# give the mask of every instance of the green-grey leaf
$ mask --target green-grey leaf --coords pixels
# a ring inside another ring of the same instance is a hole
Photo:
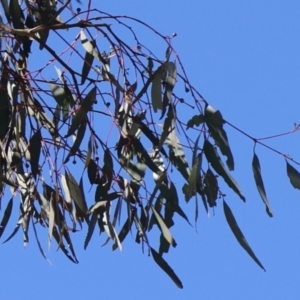
[[[87,52],[91,55],[100,60],[100,54],[95,46],[95,42],[90,42],[84,33],[83,29],[80,34],[80,36],[81,42],[83,46],[86,51]]]
[[[214,146],[207,140],[205,140],[203,149],[206,157],[216,172],[224,179],[228,186],[234,190],[244,202],[246,200],[241,191],[237,183],[226,169],[217,152]]]
[[[265,271],[267,271],[265,269],[256,256],[252,250],[246,239],[243,234],[238,225],[232,212],[230,208],[224,200],[223,202],[223,207],[226,219],[231,229],[237,240],[240,244],[255,262]]]
[[[10,218],[13,206],[13,196],[8,203],[4,212],[3,217],[0,224],[0,237],[1,237],[3,233]]]
[[[183,285],[181,281],[175,273],[174,271],[169,265],[163,258],[163,257],[156,252],[152,247],[150,247],[151,253],[154,260],[161,268],[173,281],[179,288],[183,288]]]
[[[84,196],[83,198],[82,192],[76,180],[73,176],[69,171],[66,171],[65,176],[66,181],[72,198],[75,202],[82,212],[84,214],[88,213],[87,212],[87,206]]]
[[[252,168],[254,175],[255,180],[258,191],[264,203],[265,203],[266,209],[267,214],[271,217],[273,216],[271,208],[265,191],[263,180],[261,174],[261,169],[259,160],[258,156],[254,153],[253,159],[252,162]]]
[[[160,111],[163,108],[162,103],[162,88],[161,84],[162,74],[162,67],[160,66],[155,73],[154,80],[153,78],[151,92],[152,104],[154,112],[157,112],[159,108]]]
[[[87,78],[93,63],[94,57],[93,55],[88,52],[86,52],[84,60],[84,63],[82,68],[81,79],[81,84],[84,84]]]
[[[198,126],[204,122],[204,118],[203,114],[199,114],[201,115],[194,115],[187,123],[187,128],[185,129],[193,128],[193,126]]]
[[[90,92],[86,95],[85,99],[82,101],[81,105],[78,110],[75,116],[72,120],[71,126],[69,127],[67,135],[64,137],[68,137],[72,135],[85,120],[86,114],[91,110],[92,106],[95,101],[96,97],[96,87],[93,87]]]
[[[55,84],[56,83],[50,83],[50,87],[52,92],[52,94],[54,98],[59,105],[63,107],[64,106],[64,102],[66,97],[64,88]]]
[[[300,190],[300,173],[291,165],[286,160],[287,166],[287,174],[293,187]]]
[[[158,227],[159,225],[160,230],[162,233],[167,242],[174,247],[176,247],[177,244],[171,233],[169,229],[165,223],[162,217],[155,209],[153,205],[151,205],[151,209],[157,221]]]
[[[84,243],[84,249],[86,250],[87,247],[90,241],[94,231],[96,223],[97,223],[97,214],[95,211],[92,215],[88,228],[87,236],[86,237]]]
[[[211,106],[207,105],[205,111],[205,120],[211,134],[222,154],[226,156],[227,157],[227,161],[226,162],[229,170],[234,170],[234,160],[229,144],[226,132],[223,128],[223,125],[224,121],[221,112],[219,111],[214,110]]]

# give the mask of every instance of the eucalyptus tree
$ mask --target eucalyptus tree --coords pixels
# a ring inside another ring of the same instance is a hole
[[[242,201],[247,201],[232,173],[235,167],[234,156],[225,129],[231,127],[252,140],[254,145],[265,146],[283,156],[286,161],[287,173],[293,187],[300,190],[300,175],[295,166],[297,162],[237,128],[224,118],[219,110],[214,109],[189,80],[183,65],[171,43],[177,35],[165,36],[143,21],[127,16],[116,16],[97,9],[97,1],[87,1],[83,4],[73,1],[35,0],[2,0],[2,13],[0,22],[1,44],[0,135],[1,145],[0,168],[0,185],[3,210],[1,216],[0,237],[2,236],[13,212],[19,212],[19,218],[14,230],[6,237],[5,242],[10,240],[20,229],[23,233],[23,241],[26,245],[31,237],[35,239],[42,255],[47,258],[38,237],[43,227],[49,242],[55,241],[62,252],[74,263],[78,262],[71,236],[80,231],[83,236],[83,247],[87,247],[96,229],[105,235],[105,243],[111,243],[112,250],[122,249],[122,243],[129,233],[134,234],[136,240],[181,289],[182,283],[165,259],[170,247],[176,247],[176,242],[169,229],[176,224],[173,216],[177,215],[190,224],[198,221],[198,210],[211,211],[221,205],[230,228],[240,244],[260,267],[265,269],[246,240],[226,200],[226,190],[231,188]],[[264,187],[259,158],[254,152],[252,164],[254,179],[268,215],[272,218],[272,210]],[[157,44],[146,45],[136,33],[138,25],[152,35]],[[182,207],[182,201],[195,203],[194,221],[190,221]],[[160,232],[158,250],[152,246],[154,225]],[[94,193],[94,201],[86,201],[89,190]],[[182,183],[175,185],[173,176],[181,176]],[[161,57],[155,53],[162,53],[160,46],[164,48],[165,55]],[[294,132],[299,131],[299,125],[295,124]]]

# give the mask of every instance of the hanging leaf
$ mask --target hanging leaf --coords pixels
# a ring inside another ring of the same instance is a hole
[[[300,190],[300,174],[293,166],[289,164],[287,160],[286,159],[287,169],[287,174],[293,187]]]
[[[66,97],[64,88],[55,84],[56,83],[50,83],[50,87],[52,92],[52,94],[57,103],[62,107],[64,106],[64,102]]]
[[[173,144],[172,145],[173,150],[176,156],[178,149],[178,140],[176,134],[176,116],[175,109],[176,108],[171,105],[170,104],[167,116],[164,122],[163,128],[163,132],[162,132],[158,147],[160,150],[164,142]]]
[[[70,151],[67,156],[65,160],[64,159],[64,164],[66,164],[69,160],[70,157],[76,155],[76,153],[79,149],[82,141],[85,135],[86,128],[86,124],[85,122],[81,124],[80,123],[77,133],[76,138],[73,145],[70,150]]]
[[[89,161],[87,169],[88,177],[91,184],[99,184],[100,182],[100,177],[98,169],[98,165],[96,164],[95,160],[91,159],[89,159]]]
[[[182,282],[180,280],[173,270],[169,265],[163,258],[162,256],[157,253],[154,249],[150,247],[151,253],[154,260],[162,269],[173,281],[179,288],[183,288]]]
[[[202,114],[198,114],[200,115],[194,115],[187,123],[187,128],[185,129],[193,128],[194,126],[198,126],[204,122],[204,115]]]
[[[227,202],[223,201],[223,207],[225,215],[227,222],[231,229],[237,240],[240,244],[255,262],[265,271],[267,271],[265,269],[256,256],[252,250],[246,239],[243,234],[238,225],[232,212],[230,208],[226,203]]]
[[[204,148],[204,152],[207,159],[211,164],[215,171],[224,179],[228,186],[234,190],[240,197],[243,201],[246,201],[246,199],[243,195],[238,185],[226,169],[217,152],[214,146],[207,140],[205,140],[203,150]]]
[[[212,207],[216,206],[216,201],[218,197],[218,183],[215,174],[209,169],[208,169],[205,175],[204,179],[205,187],[204,191],[207,197],[207,201],[210,207]]]
[[[81,105],[77,111],[77,112],[75,116],[72,120],[71,126],[69,127],[67,135],[64,137],[68,137],[74,134],[74,133],[83,122],[85,122],[86,114],[91,110],[92,106],[96,99],[96,87],[94,87],[86,96],[84,100],[82,101]]]
[[[227,161],[226,161],[228,168],[230,171],[234,170],[234,160],[229,144],[226,132],[223,128],[223,125],[225,122],[220,111],[217,111],[210,106],[206,104],[205,113],[205,121],[208,127],[210,132],[221,152],[221,153],[227,157]]]
[[[3,217],[0,224],[0,239],[2,235],[10,218],[13,206],[13,196],[8,203],[4,212]]]
[[[152,82],[151,94],[152,104],[154,112],[157,112],[158,110],[162,110],[163,106],[162,105],[162,87],[161,83],[162,77],[162,67],[160,66],[155,73],[155,75]]]
[[[84,33],[83,29],[80,34],[80,36],[81,42],[83,46],[87,53],[88,53],[99,60],[100,60],[101,56],[99,52],[96,47],[95,42],[95,41],[90,42]]]
[[[97,223],[97,213],[95,212],[93,212],[92,215],[88,228],[87,236],[86,237],[84,243],[84,249],[85,251],[90,241],[94,231],[96,223]]]
[[[30,161],[31,169],[32,174],[35,179],[39,172],[39,161],[41,149],[41,142],[42,138],[40,130],[37,130],[32,136],[29,142]]]
[[[151,209],[157,221],[158,227],[159,225],[160,230],[162,233],[167,242],[174,247],[176,247],[177,244],[175,240],[169,230],[169,229],[165,223],[162,217],[155,209],[153,205],[151,205]]]
[[[75,201],[76,205],[80,208],[81,212],[85,215],[87,212],[88,211],[87,206],[85,199],[82,194],[82,192],[76,180],[70,172],[66,170],[65,176],[67,185],[69,189],[71,197]]]
[[[265,203],[266,209],[267,214],[271,217],[273,216],[271,209],[265,190],[263,180],[261,174],[261,169],[259,160],[258,156],[254,153],[253,159],[252,162],[252,168],[254,175],[255,182],[259,193],[264,203]]]
[[[81,84],[84,84],[87,78],[92,66],[94,58],[94,56],[88,52],[86,52],[84,60],[84,63],[82,68],[81,77]]]

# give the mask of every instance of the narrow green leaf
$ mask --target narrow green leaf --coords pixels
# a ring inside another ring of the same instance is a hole
[[[287,166],[287,174],[293,187],[300,190],[300,173],[291,165],[286,160]]]
[[[183,288],[183,287],[182,283],[174,271],[169,265],[163,258],[163,257],[156,252],[152,247],[150,247],[151,253],[154,260],[161,268],[173,281],[179,288]]]
[[[86,128],[86,124],[85,122],[79,125],[77,133],[76,138],[73,145],[72,146],[69,153],[68,154],[64,162],[65,165],[69,160],[70,157],[76,155],[76,153],[79,149],[82,141],[85,135]]]
[[[59,86],[54,83],[50,83],[50,87],[52,92],[52,94],[57,103],[62,107],[64,106],[64,102],[66,97],[65,92],[63,87]]]
[[[66,171],[65,175],[68,188],[69,188],[70,194],[72,198],[75,202],[76,204],[84,215],[87,213],[87,205],[85,199],[82,194],[82,192],[76,180],[73,176],[69,171]]]
[[[75,116],[72,120],[71,126],[69,127],[67,135],[64,137],[68,137],[72,135],[78,128],[84,121],[85,123],[86,114],[91,110],[92,106],[96,99],[96,87],[93,87],[90,92],[86,95],[85,99],[82,101],[81,105],[78,110]]]
[[[238,225],[232,212],[230,208],[224,200],[223,202],[223,207],[226,219],[228,224],[237,240],[240,244],[255,262],[265,271],[267,271],[265,269],[256,256],[252,250],[246,239],[243,234]]]
[[[155,209],[153,205],[151,205],[151,209],[157,221],[158,227],[159,225],[160,230],[162,233],[167,242],[174,247],[176,247],[177,244],[171,233],[169,229],[165,223],[162,217]]]
[[[86,237],[84,243],[84,249],[85,251],[90,241],[94,231],[96,223],[97,223],[97,213],[95,212],[93,212],[88,228],[87,236]]]
[[[8,203],[4,212],[3,217],[0,224],[0,239],[2,235],[10,218],[13,206],[13,196]]]
[[[261,174],[261,169],[259,160],[258,156],[254,153],[254,154],[252,162],[252,168],[254,175],[255,182],[259,193],[264,203],[265,203],[266,209],[267,214],[271,217],[273,216],[271,208],[265,191],[263,180]]]
[[[93,63],[94,57],[93,55],[88,52],[86,52],[84,60],[84,63],[82,68],[81,79],[81,84],[84,84],[87,78]]]
[[[48,219],[49,217],[48,234],[48,247],[50,248],[52,236],[53,235],[53,231],[55,224],[56,206],[56,200],[52,192],[51,195],[49,209],[49,214]]]
[[[118,238],[121,244],[123,242],[130,230],[132,226],[133,222],[134,219],[132,213],[131,216],[128,217],[121,230],[118,236]],[[117,249],[118,248],[118,244],[116,242],[112,245],[112,249],[113,251]]]
[[[94,159],[89,159],[89,162],[87,168],[88,177],[91,184],[99,184],[100,182],[100,177],[98,169],[98,166]]]
[[[217,152],[214,146],[207,140],[205,140],[203,149],[206,157],[216,172],[224,179],[228,186],[234,190],[240,197],[244,202],[247,199],[243,196],[242,192],[239,187],[235,180],[234,180],[230,174],[226,169]]]
[[[210,132],[221,152],[221,153],[227,157],[227,159],[226,163],[230,171],[234,170],[234,160],[229,144],[226,132],[223,128],[224,121],[221,112],[214,109],[211,106],[207,105],[205,111],[205,120]]]
[[[81,42],[83,46],[86,51],[87,52],[91,55],[100,60],[100,54],[95,46],[95,41],[90,42],[84,33],[83,29],[80,34],[80,36]]]
[[[154,112],[157,112],[158,110],[162,110],[163,106],[162,105],[162,87],[161,83],[162,77],[162,67],[160,66],[155,73],[155,75],[152,82],[151,93],[152,104]]]
[[[204,180],[205,187],[204,189],[204,193],[205,193],[207,197],[207,201],[210,207],[212,207],[216,206],[216,201],[218,197],[218,183],[215,174],[209,169],[208,169],[205,175]]]
[[[31,137],[29,142],[29,146],[30,160],[31,170],[32,174],[35,179],[39,172],[39,162],[41,150],[42,140],[41,130],[37,130]]]

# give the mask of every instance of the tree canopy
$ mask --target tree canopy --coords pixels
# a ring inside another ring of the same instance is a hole
[[[230,139],[225,130],[230,127],[253,141],[252,173],[257,189],[269,217],[273,214],[264,185],[259,158],[255,151],[257,146],[265,147],[281,156],[286,162],[286,172],[293,188],[300,189],[299,162],[273,148],[264,140],[253,137],[235,126],[205,99],[188,78],[184,66],[172,44],[177,35],[165,36],[149,24],[129,16],[114,15],[97,9],[96,1],[89,0],[82,4],[77,1],[38,0],[34,1],[1,0],[3,14],[0,21],[1,44],[0,135],[1,144],[0,172],[1,205],[3,209],[0,221],[0,238],[4,232],[14,210],[18,211],[19,218],[14,230],[3,241],[8,242],[20,229],[23,233],[23,241],[26,245],[31,237],[35,239],[42,255],[47,259],[39,234],[48,234],[49,246],[54,240],[62,252],[74,263],[79,263],[71,237],[79,231],[83,234],[83,246],[86,250],[95,230],[104,234],[104,244],[110,243],[112,250],[122,249],[122,243],[129,234],[135,235],[135,240],[169,276],[179,288],[183,284],[165,258],[171,247],[176,247],[177,243],[171,232],[171,227],[175,225],[174,215],[181,217],[192,227],[196,227],[199,211],[204,210],[208,215],[221,206],[229,226],[238,242],[258,265],[264,269],[242,232],[226,199],[226,191],[231,188],[244,203],[246,198],[233,174],[235,167],[234,150],[230,146]],[[138,35],[137,27],[146,30],[157,40],[155,48]],[[182,209],[182,201],[193,202],[195,209],[192,221]],[[294,129],[286,134],[299,132],[300,126],[296,123]],[[159,47],[166,53],[162,58],[156,53]],[[175,173],[181,176],[182,182],[173,181]]]

